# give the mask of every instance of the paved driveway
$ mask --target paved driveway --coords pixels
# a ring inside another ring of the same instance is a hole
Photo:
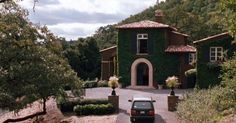
[[[156,110],[155,114],[156,114],[155,118],[155,123],[180,123],[180,122],[177,118],[175,113],[173,112],[169,112],[167,108],[167,97],[169,94],[170,90],[153,90],[155,89],[147,90],[141,90],[123,89],[116,89],[116,92],[120,99],[119,102],[120,112],[118,116],[117,121],[116,123],[130,123],[129,115],[130,103],[127,101],[133,97],[131,96],[136,95],[150,96],[157,101],[154,104],[155,110]],[[111,92],[112,90],[109,88],[94,88],[92,89],[87,89],[86,92],[86,98],[107,98],[107,97]],[[188,90],[175,90],[176,94],[180,96]]]

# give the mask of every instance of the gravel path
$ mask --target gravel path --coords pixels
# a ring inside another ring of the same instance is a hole
[[[158,90],[154,89],[148,90],[141,90],[123,89],[116,89],[116,92],[120,99],[119,101],[120,111],[119,115],[118,115],[116,123],[130,123],[129,114],[130,104],[127,100],[132,99],[132,96],[137,95],[147,96],[151,97],[156,100],[156,103],[154,103],[155,111],[156,109],[155,115],[156,113],[155,119],[156,117],[155,123],[180,123],[180,121],[178,120],[175,112],[171,112],[167,110],[167,97],[169,94],[170,90]],[[93,89],[87,89],[86,92],[86,98],[108,98],[106,97],[110,94],[112,90],[109,88],[95,88]],[[176,94],[177,95],[181,96],[183,93],[187,91],[188,90],[175,90]]]

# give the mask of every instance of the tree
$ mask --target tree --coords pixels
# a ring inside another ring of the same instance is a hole
[[[80,96],[82,83],[75,72],[71,69],[67,61],[63,59],[60,49],[58,42],[55,42],[56,38],[53,34],[48,31],[45,27],[41,28],[30,23],[27,19],[27,13],[19,7],[13,2],[10,2],[3,5],[1,9],[0,18],[0,108],[7,109],[11,111],[17,111],[25,107],[29,104],[40,99],[43,103],[43,111],[22,118],[16,119],[9,119],[4,122],[12,122],[21,121],[35,116],[40,115],[46,114],[46,100],[52,97],[62,96],[66,96],[66,95],[63,89],[64,85],[71,85],[72,91],[75,95]]]
[[[70,42],[70,47],[65,50],[64,53],[65,56],[68,60],[73,70],[74,69],[80,77],[80,78],[84,80],[88,80],[94,79],[100,76],[100,56],[99,49],[96,42],[94,38],[89,37],[84,39],[82,38],[78,39],[78,41]]]
[[[236,20],[235,22],[236,16],[236,0],[222,0],[220,1],[221,3],[221,10],[224,14],[224,22],[226,22],[225,25],[226,29],[231,33],[233,37],[236,37]]]

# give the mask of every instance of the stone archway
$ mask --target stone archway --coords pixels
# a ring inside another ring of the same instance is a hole
[[[137,84],[137,68],[138,64],[143,63],[147,64],[148,68],[148,76],[149,74],[148,79],[148,85],[147,87],[153,88],[153,67],[150,61],[144,58],[138,58],[140,59],[136,59],[132,64],[131,69],[131,87],[133,88],[138,87]]]

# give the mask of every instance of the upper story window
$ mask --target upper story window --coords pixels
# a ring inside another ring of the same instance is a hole
[[[138,34],[137,37],[137,54],[147,54],[148,52],[148,34]]]
[[[194,53],[189,53],[189,59],[188,60],[189,64],[191,64],[195,63],[196,58],[196,54]]]
[[[210,61],[213,62],[218,61],[222,61],[223,59],[223,47],[210,47]]]

